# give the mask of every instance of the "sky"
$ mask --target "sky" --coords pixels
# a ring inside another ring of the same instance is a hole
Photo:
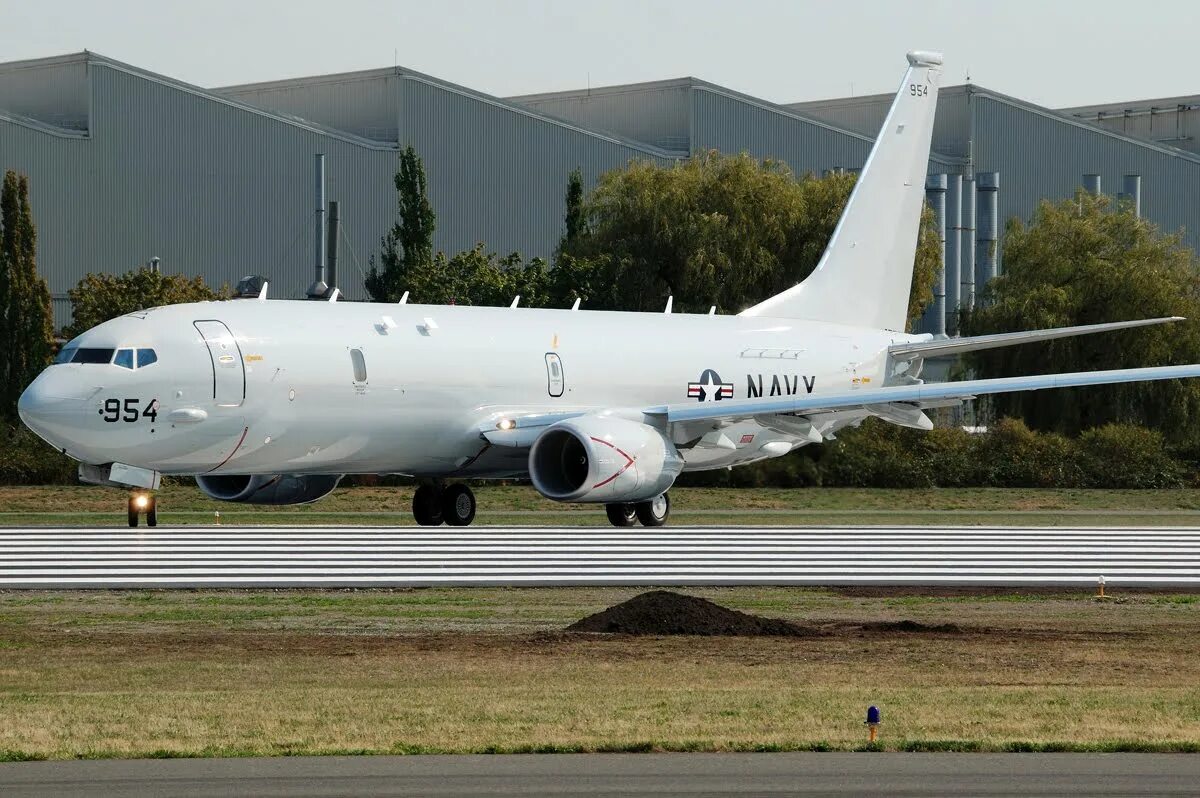
[[[735,2],[646,0],[513,0],[504,3],[473,0],[380,1],[376,0],[207,0],[196,2],[128,0],[23,2],[0,0],[0,62],[88,50],[204,87],[400,65],[498,96],[694,76],[776,103],[894,91],[909,49],[939,50],[946,55],[944,86],[971,81],[1051,108],[1200,93],[1195,37],[1200,25],[1198,0],[912,0],[908,2],[739,0]]]

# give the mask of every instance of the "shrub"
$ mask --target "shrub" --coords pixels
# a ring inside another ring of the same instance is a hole
[[[1076,445],[1069,439],[1055,433],[1039,433],[1029,429],[1021,419],[1005,418],[993,425],[986,434],[980,436],[978,451],[982,473],[979,485],[998,487],[1078,487],[1083,483]]]
[[[1165,450],[1161,432],[1134,425],[1114,423],[1088,430],[1081,435],[1078,442],[1084,485],[1088,487],[1127,488],[1170,488],[1183,486],[1185,473],[1183,466]]]
[[[55,450],[23,426],[11,426],[5,425],[0,428],[0,485],[63,484],[77,484],[77,463]]]

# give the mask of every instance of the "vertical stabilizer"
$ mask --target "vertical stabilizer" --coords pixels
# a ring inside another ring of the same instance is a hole
[[[920,217],[925,197],[925,184],[942,61],[939,53],[909,52],[909,68],[839,222],[818,265],[803,282],[744,311],[741,315],[807,319],[902,331],[905,326]]]

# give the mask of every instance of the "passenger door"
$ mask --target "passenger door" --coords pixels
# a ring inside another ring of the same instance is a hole
[[[216,405],[223,407],[236,407],[241,406],[245,398],[246,381],[243,358],[240,348],[231,332],[224,323],[216,320],[202,320],[193,322],[207,346],[212,366],[213,382],[213,398]]]

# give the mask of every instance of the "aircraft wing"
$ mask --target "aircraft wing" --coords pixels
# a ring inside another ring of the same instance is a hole
[[[645,409],[646,414],[666,417],[668,423],[723,419],[732,420],[751,418],[756,416],[789,414],[802,415],[884,406],[896,403],[927,407],[947,400],[964,399],[980,395],[1044,389],[1200,377],[1200,364],[1067,373],[892,386],[870,389],[857,389],[831,394],[762,399],[673,404]]]
[[[1034,342],[1181,321],[1184,317],[1164,317],[1158,318],[1066,327],[939,340],[918,341],[891,345],[887,350],[894,360],[905,361],[917,358],[928,358]]]

